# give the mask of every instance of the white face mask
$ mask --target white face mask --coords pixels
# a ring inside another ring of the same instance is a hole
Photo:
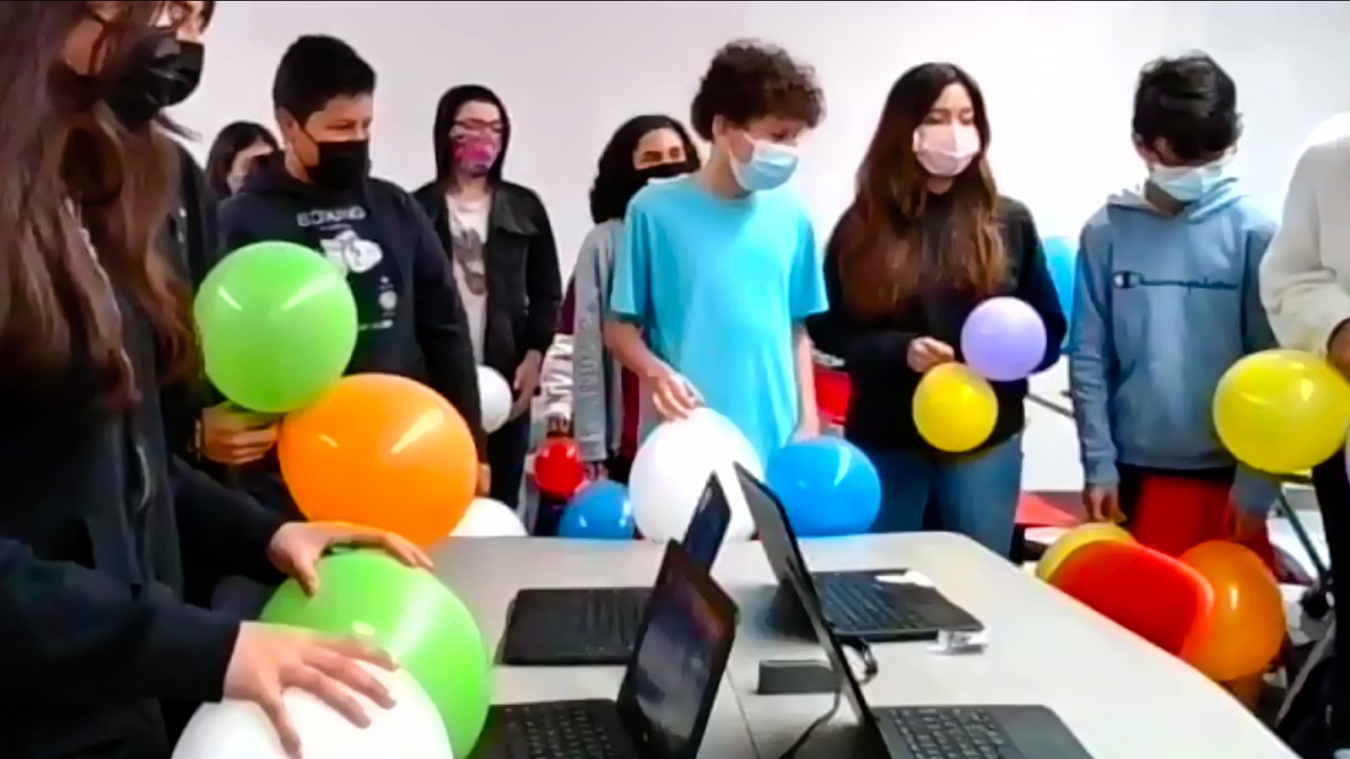
[[[799,164],[799,154],[794,146],[762,140],[757,140],[747,137],[753,147],[752,155],[748,161],[742,162],[733,157],[731,166],[737,182],[748,192],[754,192],[771,190],[784,185],[791,177]]]
[[[982,141],[979,131],[972,125],[950,124],[929,124],[918,127],[914,134],[914,152],[919,163],[933,176],[948,178],[957,176],[965,170],[979,153],[982,147]]]

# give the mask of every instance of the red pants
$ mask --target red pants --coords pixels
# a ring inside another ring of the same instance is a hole
[[[1168,472],[1121,466],[1120,503],[1128,516],[1130,531],[1139,543],[1175,557],[1201,543],[1213,540],[1235,540],[1252,550],[1278,575],[1278,568],[1265,524],[1243,536],[1234,535],[1233,506],[1229,498],[1232,482],[1231,469],[1192,473]]]

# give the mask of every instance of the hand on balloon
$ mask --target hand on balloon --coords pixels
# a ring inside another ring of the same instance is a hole
[[[822,432],[820,421],[818,417],[814,415],[809,415],[802,418],[799,422],[794,432],[792,440],[796,442],[804,441],[816,438],[821,436]]]
[[[528,411],[540,386],[543,360],[543,355],[538,351],[532,350],[527,352],[523,360],[516,370],[512,386],[516,398],[511,410],[510,418],[515,419]]]
[[[204,409],[201,419],[200,453],[208,460],[231,466],[241,465],[262,459],[277,441],[279,426],[273,416],[258,414],[243,410],[231,403],[227,402]]]
[[[1083,494],[1083,501],[1089,521],[1096,522],[1107,522],[1119,525],[1125,521],[1125,516],[1120,507],[1118,489],[1115,484],[1108,485],[1088,485]]]
[[[230,698],[250,701],[259,705],[275,728],[283,748],[292,759],[301,758],[300,738],[284,707],[283,691],[294,687],[310,692],[360,728],[368,726],[371,720],[349,690],[365,695],[382,708],[392,708],[394,703],[386,686],[356,663],[363,660],[392,671],[397,666],[388,655],[358,640],[326,637],[309,631],[284,626],[247,622],[242,624],[226,672],[223,695]]]
[[[953,348],[945,343],[930,337],[919,337],[911,341],[907,353],[907,363],[912,370],[919,373],[924,373],[939,365],[955,361],[955,352]]]
[[[341,545],[369,545],[379,547],[409,566],[428,569],[432,567],[432,561],[422,550],[400,535],[371,528],[338,522],[292,522],[283,526],[275,533],[268,548],[268,557],[276,567],[297,580],[306,593],[313,596],[319,589],[317,566],[320,559],[329,548]]]
[[[489,463],[480,463],[479,467],[476,491],[477,495],[482,496],[486,496],[490,494],[491,490],[491,469]]]
[[[1350,320],[1339,325],[1333,333],[1328,345],[1328,360],[1345,375],[1350,376],[1350,327]]]
[[[676,420],[685,418],[695,409],[703,404],[702,398],[691,383],[673,370],[667,368],[646,379],[650,390],[654,410],[662,421]]]

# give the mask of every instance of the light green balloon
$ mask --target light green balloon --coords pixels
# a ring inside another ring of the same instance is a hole
[[[344,273],[316,251],[293,243],[271,241],[252,244],[232,252],[211,270],[199,289],[194,306],[208,380],[228,399],[244,408],[266,413],[285,413],[307,406],[342,377],[352,357],[357,337],[357,309]]]
[[[319,563],[320,590],[316,596],[308,598],[293,579],[281,585],[260,615],[263,622],[285,624],[337,635],[358,635],[385,649],[420,684],[442,716],[455,757],[468,757],[482,733],[490,701],[488,656],[475,621],[465,606],[445,585],[427,571],[408,567],[379,550],[357,550],[333,554]]]

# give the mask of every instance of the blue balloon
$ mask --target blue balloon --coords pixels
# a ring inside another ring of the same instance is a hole
[[[1076,284],[1078,250],[1076,242],[1068,238],[1047,238],[1042,243],[1045,259],[1058,296],[1061,307],[1068,322],[1072,323]],[[1067,344],[1067,332],[1065,340]]]
[[[880,510],[881,488],[877,470],[865,454],[855,446],[839,438],[823,437],[787,445],[771,457],[766,472],[766,482],[782,502],[794,531],[801,537],[821,537],[859,534],[869,532]]]
[[[632,540],[635,536],[635,528],[627,491],[623,485],[609,480],[600,480],[585,487],[576,494],[566,506],[559,524],[558,533],[560,537],[611,540]]]

